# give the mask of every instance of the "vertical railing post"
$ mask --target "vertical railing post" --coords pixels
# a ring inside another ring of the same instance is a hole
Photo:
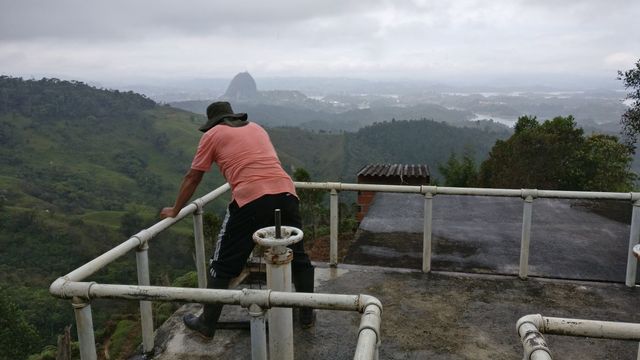
[[[338,223],[339,219],[338,206],[338,193],[336,189],[331,189],[330,198],[330,266],[336,267],[338,263],[338,230],[339,232]]]
[[[424,215],[423,238],[423,242],[422,271],[426,273],[426,272],[430,272],[431,268],[432,246],[432,214],[433,194],[429,192],[424,194]]]
[[[521,245],[520,256],[519,275],[520,279],[526,279],[528,275],[529,250],[530,246],[531,220],[532,222],[532,211],[533,195],[526,195],[524,200],[523,217],[522,228]]]
[[[141,321],[143,353],[147,354],[152,352],[154,347],[152,302],[148,301],[140,301],[140,317]],[[147,241],[145,241],[136,249],[136,257],[138,284],[141,286],[149,286],[150,284],[148,253],[149,246]]]
[[[72,303],[74,310],[80,350],[80,356],[81,360],[97,360],[97,355],[93,327],[91,307],[89,302],[78,298],[74,298]]]
[[[196,266],[198,282],[198,288],[207,288],[207,275],[205,255],[204,235],[203,226],[203,211],[201,203],[198,201],[194,201],[197,207],[195,212],[193,214],[194,238],[196,257]]]
[[[633,251],[634,246],[639,243],[640,235],[640,201],[638,193],[632,193],[633,204],[632,219],[630,232],[628,256],[625,285],[629,287],[634,287],[636,282],[637,262],[638,261],[635,257]]]
[[[251,348],[252,360],[268,360],[267,351],[266,329],[265,322],[265,311],[259,306],[255,304],[251,304],[248,310],[251,317],[250,323],[251,343]]]

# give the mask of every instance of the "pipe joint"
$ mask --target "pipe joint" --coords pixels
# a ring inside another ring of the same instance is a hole
[[[522,317],[518,320],[516,326],[516,330],[518,334],[520,333],[520,329],[523,324],[528,323],[532,324],[535,328],[539,329],[543,329],[544,327],[544,323],[542,315],[538,314],[530,314]]]
[[[270,301],[271,291],[270,289],[262,290],[242,289],[242,295],[240,298],[240,306],[250,309],[254,304],[262,309],[266,309],[270,308]]]
[[[358,311],[362,313],[364,313],[367,307],[370,306],[376,306],[379,310],[379,311],[381,315],[383,311],[383,307],[381,301],[375,297],[369,295],[361,294],[358,297]]]
[[[191,202],[196,206],[196,210],[194,211],[194,215],[201,215],[203,212],[203,208],[205,204],[203,198],[199,198]]]
[[[143,244],[144,243],[151,239],[152,235],[147,229],[144,229],[130,237],[138,240],[139,242],[139,246],[142,246]]]
[[[437,186],[427,186],[424,185],[420,186],[420,192],[424,194],[425,194],[425,196],[429,195],[432,197],[436,195],[437,193]]]
[[[148,240],[144,240],[138,239],[142,242],[141,243],[137,248],[136,251],[139,252],[148,251],[149,247],[148,242]]]
[[[49,292],[54,296],[61,298],[66,298],[64,294],[65,293],[65,289],[64,289],[66,285],[69,280],[65,277],[59,277],[50,285]]]
[[[521,198],[526,199],[524,200],[530,202],[534,199],[538,197],[539,197],[538,190],[536,189],[521,189]]]

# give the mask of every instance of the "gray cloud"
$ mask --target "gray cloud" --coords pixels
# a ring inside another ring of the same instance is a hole
[[[248,70],[258,75],[310,75],[426,78],[476,75],[541,74],[570,74],[614,77],[617,69],[628,67],[640,56],[640,21],[640,4],[637,0],[597,1],[508,0],[492,1],[461,0],[451,1],[419,0],[411,1],[369,0],[333,1],[302,0],[250,1],[91,1],[72,0],[44,1],[27,0],[17,1],[0,0],[0,69],[15,74],[63,74],[104,78],[140,75],[149,76],[232,76],[235,72]]]

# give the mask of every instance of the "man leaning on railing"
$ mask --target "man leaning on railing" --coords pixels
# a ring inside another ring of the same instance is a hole
[[[273,225],[273,214],[275,209],[281,209],[282,225],[302,228],[299,212],[299,202],[292,180],[283,169],[268,135],[262,127],[255,123],[248,121],[246,113],[234,113],[229,102],[214,102],[207,107],[207,122],[199,130],[204,132],[189,171],[185,176],[173,207],[162,208],[160,218],[175,217],[193,195],[204,175],[215,161],[231,188],[232,200],[228,207],[214,252],[211,258],[208,276],[208,288],[227,289],[231,279],[239,275],[254,246],[252,235],[258,229]],[[290,246],[293,252],[292,275],[297,292],[314,292],[314,268],[304,250],[303,240]],[[204,304],[202,315],[187,314],[182,318],[186,326],[201,335],[211,339],[214,335],[223,304]],[[299,311],[301,324],[305,329],[314,325],[315,315],[312,308],[304,308]]]

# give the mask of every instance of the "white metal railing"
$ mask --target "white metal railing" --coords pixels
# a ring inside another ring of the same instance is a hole
[[[303,307],[332,310],[355,311],[362,313],[354,359],[363,360],[377,360],[380,341],[380,329],[382,305],[375,297],[367,295],[356,295],[278,292],[269,290],[228,290],[206,289],[206,268],[204,252],[204,238],[202,226],[202,208],[230,189],[229,184],[224,184],[215,190],[185,206],[175,218],[166,218],[150,227],[139,232],[117,246],[53,282],[50,287],[50,293],[55,296],[72,300],[76,320],[81,360],[97,360],[91,306],[91,299],[102,298],[133,300],[139,300],[143,344],[142,348],[144,353],[151,353],[154,347],[153,324],[151,301],[174,301],[233,304],[248,308],[264,310],[273,307]],[[192,213],[193,214],[197,272],[199,289],[150,286],[148,253],[149,243],[155,236]],[[132,250],[136,251],[138,285],[101,284],[83,281],[90,276]]]
[[[524,355],[524,359],[537,360],[552,360],[551,351],[541,333],[560,335],[621,340],[640,341],[640,324],[632,323],[589,320],[549,317],[545,317],[536,313],[535,315],[527,315],[519,319],[516,325],[516,330],[523,344]],[[640,348],[637,357],[640,360]]]
[[[528,189],[459,188],[453,187],[386,185],[341,183],[333,182],[295,182],[296,187],[304,189],[323,189],[331,191],[330,204],[330,232],[330,264],[335,267],[338,263],[337,248],[338,236],[337,231],[338,213],[338,191],[364,191],[424,194],[423,253],[422,260],[422,271],[428,273],[431,269],[432,227],[433,203],[435,195],[457,195],[480,196],[509,197],[519,197],[523,199],[523,213],[519,273],[519,278],[526,279],[528,275],[528,267],[533,201],[537,198],[556,198],[593,200],[597,199],[618,200],[626,200],[631,202],[633,206],[632,221],[629,239],[629,246],[625,282],[627,286],[632,287],[636,285],[637,260],[633,255],[633,247],[640,242],[640,193],[633,192],[629,193],[545,190]]]
[[[230,186],[225,184],[184,207],[175,218],[167,218],[141,231],[117,246],[55,281],[49,289],[52,294],[59,297],[72,299],[74,309],[82,359],[96,359],[90,303],[91,299],[103,297],[119,299],[140,300],[143,347],[145,353],[152,351],[154,346],[151,301],[173,301],[218,302],[251,306],[246,299],[248,295],[240,295],[232,290],[218,290],[206,289],[206,266],[202,225],[202,210],[204,206],[228,191]],[[294,182],[297,188],[330,190],[330,266],[338,266],[338,191],[367,191],[424,194],[423,259],[422,270],[428,273],[431,269],[432,207],[435,195],[457,195],[519,197],[524,200],[519,277],[525,279],[528,273],[529,244],[533,202],[535,198],[606,199],[632,201],[633,209],[626,277],[626,286],[635,286],[636,278],[637,259],[632,255],[632,248],[640,242],[640,193],[583,192],[527,189],[518,190],[514,189],[457,188],[451,187],[358,184],[330,182]],[[190,289],[149,286],[148,243],[158,234],[191,214],[193,215],[196,261],[199,289]],[[258,306],[300,306],[358,311],[363,312],[355,359],[372,359],[377,357],[377,348],[380,342],[379,332],[381,307],[377,299],[368,305],[341,309],[338,295],[330,295],[325,301],[336,301],[324,304],[321,300],[325,294],[315,294],[301,304],[300,294],[271,292],[271,296],[277,295],[277,301],[268,295],[256,295],[252,298],[268,297]],[[132,250],[136,251],[138,285],[111,285],[83,282],[91,275]],[[357,295],[369,299],[376,299],[365,295]]]

